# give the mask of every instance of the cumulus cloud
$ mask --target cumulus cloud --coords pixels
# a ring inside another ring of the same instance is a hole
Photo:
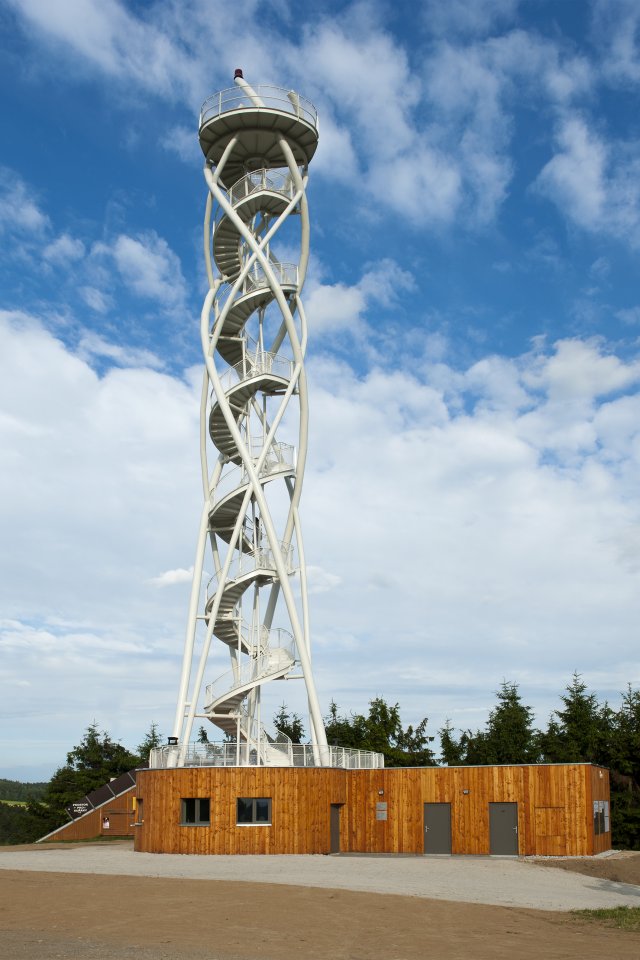
[[[183,95],[190,93],[193,74],[193,66],[187,53],[172,41],[170,34],[147,20],[134,16],[119,0],[67,0],[51,5],[32,0],[12,0],[12,4],[30,25],[48,40],[71,48],[87,62],[113,77],[134,81],[144,89],[172,97],[179,91]]]
[[[317,272],[311,276],[305,291],[305,310],[314,333],[319,335],[341,333],[357,338],[362,336],[367,328],[364,315],[369,305],[376,303],[389,307],[402,292],[413,289],[415,285],[412,275],[393,261],[384,259],[369,266],[358,283],[351,285],[338,282],[332,284],[323,282]]]
[[[166,240],[152,230],[133,236],[122,234],[109,244],[96,244],[93,249],[93,255],[112,258],[124,283],[130,291],[140,297],[158,302],[168,311],[183,304],[185,293],[185,283],[179,258],[170,247]]]
[[[165,571],[157,576],[149,579],[147,582],[157,587],[165,587],[183,583],[191,583],[194,569],[192,565],[189,569],[179,568]]]
[[[640,10],[635,0],[594,0],[592,7],[592,39],[601,54],[603,73],[608,80],[616,85],[640,84]]]
[[[121,366],[134,367],[148,367],[154,369],[160,369],[164,368],[164,362],[150,351],[111,342],[95,332],[85,331],[80,337],[78,347],[78,356],[89,361],[97,357],[106,358]]]
[[[66,233],[61,235],[45,247],[43,251],[44,259],[51,264],[59,266],[67,266],[81,259],[85,253],[85,249],[84,245],[80,239],[72,237]]]
[[[180,125],[175,125],[164,134],[160,141],[160,146],[167,151],[174,154],[193,169],[203,162],[203,156],[193,129]]]
[[[49,219],[40,208],[35,194],[15,172],[6,168],[0,168],[0,230],[13,231],[25,235],[41,235],[49,225]]]
[[[535,188],[555,203],[568,218],[580,227],[589,231],[599,231],[626,241],[636,247],[640,242],[640,163],[633,145],[619,142],[607,142],[591,128],[583,117],[569,114],[560,124],[557,133],[557,151],[541,171],[535,183]]]

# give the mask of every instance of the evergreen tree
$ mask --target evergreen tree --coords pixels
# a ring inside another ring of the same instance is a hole
[[[490,712],[482,751],[486,756],[485,763],[503,764],[508,763],[536,763],[540,758],[540,734],[533,726],[533,710],[522,703],[517,684],[503,681],[497,695],[498,705]]]
[[[612,713],[607,704],[600,705],[595,694],[587,692],[587,686],[576,671],[561,698],[564,707],[553,712],[546,732],[542,738],[542,747],[544,758],[549,762],[561,762],[566,763],[579,762],[606,763],[609,756],[609,742],[613,720]]]
[[[158,731],[158,724],[153,722],[140,745],[135,750],[141,761],[148,762],[151,750],[162,745],[162,739],[161,735]]]
[[[522,703],[517,684],[503,681],[497,695],[497,704],[490,713],[485,729],[474,732],[469,730],[462,733],[457,741],[448,722],[440,732],[443,759],[452,764],[473,765],[535,763],[540,759],[540,747],[541,735],[533,726],[533,710]]]
[[[273,718],[273,724],[277,731],[289,737],[294,744],[301,744],[306,736],[302,719],[295,713],[290,714],[286,704],[283,703]]]
[[[328,743],[378,752],[384,755],[386,766],[391,767],[434,765],[434,754],[428,745],[435,739],[427,735],[427,718],[423,719],[415,728],[411,725],[404,729],[401,722],[399,704],[391,706],[382,698],[378,697],[370,701],[368,715],[352,714],[350,718],[338,715],[338,706],[332,701],[329,714],[325,719],[325,727]]]
[[[611,726],[610,749],[610,773],[612,816],[612,841],[614,846],[630,849],[640,849],[640,690],[634,690],[630,684],[622,698],[621,708],[613,715]]]
[[[454,730],[449,719],[447,719],[443,728],[438,731],[441,744],[441,754],[440,758],[442,763],[448,766],[456,766],[465,764],[466,760],[466,745],[463,734],[459,740],[454,736]]]
[[[110,780],[140,765],[140,756],[131,753],[105,731],[100,731],[95,721],[87,729],[80,743],[67,754],[67,763],[55,772],[45,791],[41,801],[28,804],[27,812],[35,839],[64,824],[69,819],[66,807]]]

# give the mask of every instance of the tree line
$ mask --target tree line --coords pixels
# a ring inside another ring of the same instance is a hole
[[[435,738],[427,733],[427,717],[415,725],[402,726],[400,704],[389,704],[382,696],[371,699],[366,713],[344,712],[332,701],[325,722],[328,743],[383,753],[387,767],[503,764],[588,762],[608,767],[611,773],[611,814],[613,847],[640,849],[640,692],[629,685],[616,709],[589,691],[579,674],[574,674],[544,730],[535,728],[533,710],[523,702],[517,683],[503,681],[483,730],[455,730],[448,720],[439,732],[440,754],[433,749]],[[67,806],[117,776],[145,763],[150,750],[163,742],[155,722],[133,752],[114,740],[94,722],[87,729],[79,744],[67,754],[66,763],[55,772],[49,783],[32,792],[25,806],[10,806],[0,801],[0,843],[25,843],[39,838],[68,821]],[[302,719],[283,704],[273,718],[274,726],[298,744],[307,740]],[[206,742],[208,733],[201,727],[199,738]]]

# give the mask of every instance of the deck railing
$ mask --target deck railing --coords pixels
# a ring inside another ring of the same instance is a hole
[[[238,87],[227,88],[207,98],[202,105],[199,123],[201,127],[222,114],[232,111],[244,109],[255,109],[275,110],[288,113],[304,121],[317,129],[318,121],[316,108],[309,100],[295,92],[278,86],[262,84],[251,87],[253,91],[262,102],[261,106],[257,106],[243,89]]]
[[[239,752],[236,742],[190,743],[184,747],[168,745],[152,749],[148,765],[153,769],[176,768],[182,754],[182,766],[188,767],[251,766],[263,765],[265,761],[259,758],[257,749],[250,750],[247,758],[244,744]],[[325,747],[313,744],[292,744],[279,758],[276,750],[272,752],[268,761],[269,766],[295,767],[303,768],[326,767],[344,769],[380,769],[384,767],[384,756],[378,753],[346,747],[332,746]],[[238,752],[245,758],[243,762],[238,763]]]

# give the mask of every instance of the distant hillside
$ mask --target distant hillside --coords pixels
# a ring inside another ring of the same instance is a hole
[[[27,801],[31,799],[39,800],[42,797],[48,784],[46,782],[26,783],[0,778],[0,802],[9,800],[12,801]]]

